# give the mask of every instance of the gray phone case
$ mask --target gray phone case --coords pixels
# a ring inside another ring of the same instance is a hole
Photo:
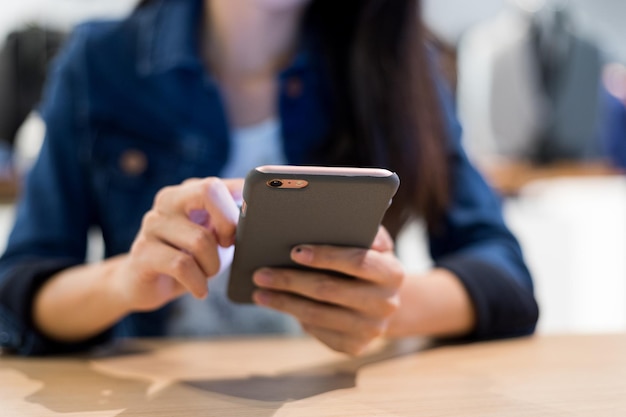
[[[395,172],[386,177],[364,176],[283,174],[265,173],[253,169],[246,178],[243,194],[244,204],[241,211],[236,236],[235,251],[229,279],[228,296],[233,302],[250,303],[256,287],[252,281],[253,272],[262,267],[289,267],[302,268],[290,260],[290,249],[299,244],[326,244],[340,246],[367,248],[371,246],[383,217],[399,185],[399,180]],[[270,187],[267,182],[276,178],[305,180],[310,183],[303,189],[279,189]]]

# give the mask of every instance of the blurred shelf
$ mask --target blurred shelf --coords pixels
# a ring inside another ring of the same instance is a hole
[[[624,175],[624,172],[617,169],[602,161],[592,161],[588,162],[572,161],[562,161],[544,165],[536,165],[528,162],[520,161],[505,161],[479,167],[490,184],[504,196],[517,196],[523,188],[530,183],[535,181],[548,179],[565,178],[610,177]]]

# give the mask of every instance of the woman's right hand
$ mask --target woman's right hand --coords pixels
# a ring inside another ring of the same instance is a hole
[[[243,180],[223,180],[213,177],[204,179],[190,179],[180,185],[165,187],[156,195],[153,206],[144,216],[141,227],[128,254],[121,259],[112,277],[112,283],[121,300],[131,312],[154,310],[188,292],[201,299],[208,294],[207,279],[217,274],[220,268],[218,245],[225,248],[233,245],[239,210],[236,200],[242,194]]]

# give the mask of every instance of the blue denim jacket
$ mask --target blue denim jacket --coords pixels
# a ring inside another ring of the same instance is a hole
[[[219,175],[229,153],[229,129],[218,89],[199,59],[196,35],[199,0],[162,0],[137,11],[123,21],[87,23],[78,27],[53,69],[41,109],[48,130],[39,157],[26,181],[7,249],[0,261],[0,345],[23,354],[55,353],[84,348],[120,336],[162,336],[168,306],[154,312],[131,315],[109,331],[83,343],[67,345],[50,340],[33,326],[31,310],[33,295],[50,276],[59,271],[85,262],[88,229],[95,227],[102,229],[106,257],[127,252],[157,191],[167,185],[178,184],[187,178]],[[455,117],[449,93],[442,84],[438,86],[449,133],[449,146],[453,183],[453,199],[438,234],[430,237],[430,252],[437,265],[458,274],[475,304],[478,323],[472,338],[504,337],[532,333],[538,317],[532,283],[518,244],[503,222],[499,201],[468,160],[460,145],[460,128]],[[324,163],[312,158],[328,128],[329,90],[313,55],[304,51],[280,77],[279,109],[285,153],[291,164]]]

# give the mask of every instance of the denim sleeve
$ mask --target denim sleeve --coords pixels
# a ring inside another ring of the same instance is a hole
[[[54,64],[43,99],[41,113],[46,123],[46,135],[37,161],[27,176],[17,208],[15,224],[9,238],[6,251],[0,259],[0,347],[24,355],[55,353],[84,348],[84,344],[62,345],[47,338],[34,326],[31,312],[34,296],[42,285],[54,274],[66,268],[84,263],[86,252],[87,233],[92,221],[94,210],[90,202],[90,190],[86,175],[87,163],[83,161],[87,135],[85,128],[86,107],[83,64],[86,36],[78,29]]]
[[[600,125],[600,140],[604,152],[604,156],[612,162],[614,166],[622,170],[626,170],[626,105],[619,99],[611,94],[604,88],[602,88],[602,97],[604,106],[602,115],[603,119]]]
[[[473,303],[477,317],[477,326],[469,338],[482,339],[508,337],[530,334],[534,331],[539,313],[533,290],[532,278],[525,264],[520,246],[504,222],[500,199],[487,184],[468,159],[461,145],[461,129],[456,117],[451,96],[445,85],[440,82],[437,86],[443,106],[445,120],[449,135],[449,155],[452,190],[450,205],[441,223],[431,228],[429,235],[431,255],[436,266],[450,270],[461,280]]]

